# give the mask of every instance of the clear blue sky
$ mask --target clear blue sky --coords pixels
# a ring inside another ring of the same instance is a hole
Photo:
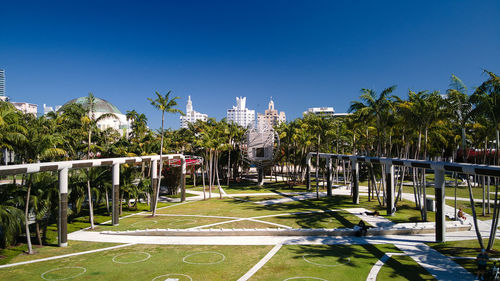
[[[446,91],[451,73],[458,76],[472,89],[484,81],[483,68],[500,74],[500,1],[233,1],[14,1],[0,0],[0,67],[6,70],[6,90],[11,100],[53,105],[60,104],[90,92],[113,103],[123,112],[134,109],[148,116],[150,128],[160,127],[160,114],[146,101],[156,90],[164,93],[169,90],[181,98],[179,108],[184,110],[187,95],[191,95],[195,109],[218,119],[225,117],[226,109],[234,105],[236,96],[247,96],[247,106],[262,113],[272,95],[277,109],[286,111],[288,119],[298,118],[307,107],[333,106],[337,112],[346,112],[350,102],[360,96],[360,88],[372,88],[378,91],[391,85],[397,84],[397,95],[406,97],[408,89]],[[178,116],[169,115],[167,126],[178,129]]]

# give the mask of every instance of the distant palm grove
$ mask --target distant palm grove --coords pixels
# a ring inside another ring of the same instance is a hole
[[[379,91],[371,89],[362,89],[359,99],[351,103],[348,116],[334,118],[309,114],[276,127],[281,141],[276,164],[273,170],[289,180],[300,182],[305,179],[306,154],[317,151],[334,153],[478,163],[498,165],[498,152],[500,116],[500,78],[492,72],[484,71],[485,81],[476,89],[468,89],[457,76],[452,75],[449,89],[444,93],[421,89],[409,90],[406,97],[394,96],[395,85]],[[110,128],[102,130],[98,129],[98,118],[94,117],[93,95],[89,93],[89,107],[71,103],[58,111],[39,117],[24,115],[7,102],[0,102],[0,153],[14,152],[16,156],[14,164],[83,159],[149,155],[154,154],[181,153],[203,157],[203,179],[210,187],[218,182],[229,185],[230,181],[239,178],[249,167],[241,155],[240,148],[245,129],[225,120],[210,119],[206,122],[197,121],[185,129],[163,130],[164,118],[171,118],[180,111],[175,109],[177,97],[169,97],[170,92],[163,96],[159,92],[153,101],[151,109],[162,111],[162,127],[159,131],[148,128],[146,116],[133,110],[126,114],[132,125],[130,132],[124,135]],[[50,243],[50,226],[57,221],[58,197],[57,173],[45,172],[29,175],[20,175],[0,186],[0,246],[5,247],[16,243],[22,233],[34,232],[37,243]],[[71,219],[88,215],[93,228],[93,210],[101,208],[110,212],[111,170],[107,168],[91,168],[70,171],[69,202]],[[138,200],[150,204],[154,195],[150,180],[151,167],[143,163],[142,166],[121,165],[120,197],[129,209],[136,208]],[[35,221],[30,227],[25,227],[25,220]],[[176,193],[177,189],[172,187],[168,192]],[[112,114],[99,118],[113,118]],[[164,170],[164,175],[174,169]]]

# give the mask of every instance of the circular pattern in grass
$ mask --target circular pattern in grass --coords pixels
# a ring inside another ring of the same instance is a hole
[[[198,222],[198,220],[196,219],[191,219],[185,218],[187,219],[175,219],[169,222],[167,225],[182,224],[193,224]]]
[[[49,270],[41,274],[41,278],[45,280],[65,280],[74,278],[79,276],[83,274],[87,271],[86,268],[82,267],[59,267],[61,268],[57,268]]]
[[[212,251],[205,251],[203,252],[199,252],[190,254],[184,257],[183,260],[184,263],[200,265],[209,265],[222,263],[226,258],[224,254],[218,252]],[[217,256],[216,260],[212,257]]]
[[[152,279],[152,281],[163,280],[179,280],[177,281],[188,280],[193,281],[193,280],[189,275],[173,273],[171,274],[167,274],[158,276]],[[179,278],[180,277],[182,278]]]
[[[123,264],[129,264],[141,262],[148,260],[151,256],[149,253],[143,252],[131,252],[129,253],[125,253],[119,254],[113,257],[112,261],[116,263]]]
[[[316,262],[311,260],[315,258],[307,258],[305,257],[310,255],[308,254],[304,255],[301,257],[307,262],[314,265],[326,267],[334,267],[348,264],[349,262],[350,264],[350,258],[342,257],[338,258],[338,259],[335,264],[328,264]],[[320,257],[323,258],[324,260],[324,257]]]
[[[291,277],[286,279],[283,281],[294,280],[315,280],[328,281],[328,280],[320,278],[314,277]]]
[[[145,227],[157,224],[159,222],[155,220],[148,220],[146,221],[139,221],[131,224],[130,226],[133,227],[142,228],[140,227]]]

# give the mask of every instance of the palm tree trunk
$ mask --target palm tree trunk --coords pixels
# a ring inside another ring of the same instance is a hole
[[[496,235],[496,232],[498,228],[499,214],[500,208],[498,208],[498,185],[495,181],[495,187],[496,185],[495,192],[495,196],[494,207],[492,225],[491,223],[490,238],[488,244],[488,250],[491,250],[494,244],[495,239]],[[497,178],[495,178],[496,182]]]
[[[36,234],[39,245],[39,246],[43,246],[42,241],[41,234],[40,225],[38,221],[38,219],[35,224],[36,226]]]
[[[220,183],[219,175],[218,170],[218,152],[216,149],[215,154],[215,170],[217,181],[218,188],[219,192],[220,199],[222,199],[222,189]]]
[[[109,200],[108,189],[105,187],[104,186],[105,192],[105,194],[106,206],[108,216],[110,214],[109,207]]]
[[[204,161],[202,161],[201,173],[202,179],[203,190],[203,194],[204,200],[206,200],[206,196],[205,183],[205,173],[206,175],[204,167]]]
[[[93,229],[95,228],[94,224],[93,207],[92,197],[91,193],[90,178],[90,168],[88,168],[88,173],[87,188],[88,198],[89,212],[90,228]]]
[[[207,164],[208,170],[208,176],[209,194],[209,199],[213,198],[212,197],[212,175],[212,153],[210,148],[209,153],[209,159]]]
[[[478,226],[477,216],[475,208],[474,200],[473,196],[472,189],[469,178],[467,178],[468,187],[469,191],[469,195],[474,224],[475,230],[479,244],[482,250],[484,248],[483,240]]]
[[[155,192],[155,196],[154,200],[152,216],[154,217],[156,214],[157,208],[157,204],[159,199],[160,187],[162,176],[162,170],[163,162],[162,158],[163,154],[163,139],[164,135],[163,131],[164,127],[164,111],[162,111],[162,115],[161,132],[160,151],[160,159],[159,170],[158,172],[159,174],[157,186]]]
[[[30,174],[30,180],[28,181],[28,185],[26,201],[25,212],[25,232],[27,241],[28,249],[28,254],[32,254],[34,253],[32,248],[31,237],[29,227],[29,205],[31,188],[31,184],[32,174]]]
[[[90,185],[91,171],[89,167],[87,170],[87,190],[88,196],[89,212],[90,228],[93,229],[95,228],[94,225],[93,207],[92,200],[91,189]],[[87,159],[90,159],[91,151],[91,139],[92,131],[90,126],[89,124],[88,140],[88,144]]]
[[[317,198],[319,201],[319,155],[320,143],[320,139],[321,135],[319,133],[318,136],[318,143],[316,157],[316,192]]]
[[[228,188],[230,185],[231,169],[231,138],[229,141],[228,158],[228,163],[227,168],[228,166],[227,170],[228,168],[227,175],[227,184]]]

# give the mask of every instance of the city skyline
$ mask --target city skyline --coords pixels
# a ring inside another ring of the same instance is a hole
[[[6,70],[6,94],[14,101],[53,105],[63,104],[69,100],[92,93],[115,104],[121,111],[134,110],[147,115],[150,128],[160,128],[161,113],[152,107],[146,98],[172,90],[172,95],[181,97],[178,108],[182,109],[189,95],[196,100],[197,110],[219,120],[225,116],[225,109],[232,107],[235,95],[249,97],[248,107],[264,113],[270,96],[286,112],[289,121],[301,116],[307,108],[333,106],[336,112],[346,112],[351,101],[357,100],[363,87],[378,91],[397,84],[396,95],[405,97],[409,89],[446,92],[452,73],[461,78],[471,91],[485,80],[483,69],[500,73],[500,36],[491,36],[497,33],[495,26],[500,26],[500,2],[483,0],[479,6],[474,3],[450,1],[408,3],[392,1],[382,3],[325,1],[306,4],[299,2],[272,2],[256,1],[251,3],[217,2],[170,3],[158,2],[130,5],[126,2],[92,2],[70,3],[62,1],[32,2],[22,5],[12,2],[3,3],[0,15],[4,21],[0,49],[0,68]],[[167,115],[166,127],[179,128],[179,115]]]

